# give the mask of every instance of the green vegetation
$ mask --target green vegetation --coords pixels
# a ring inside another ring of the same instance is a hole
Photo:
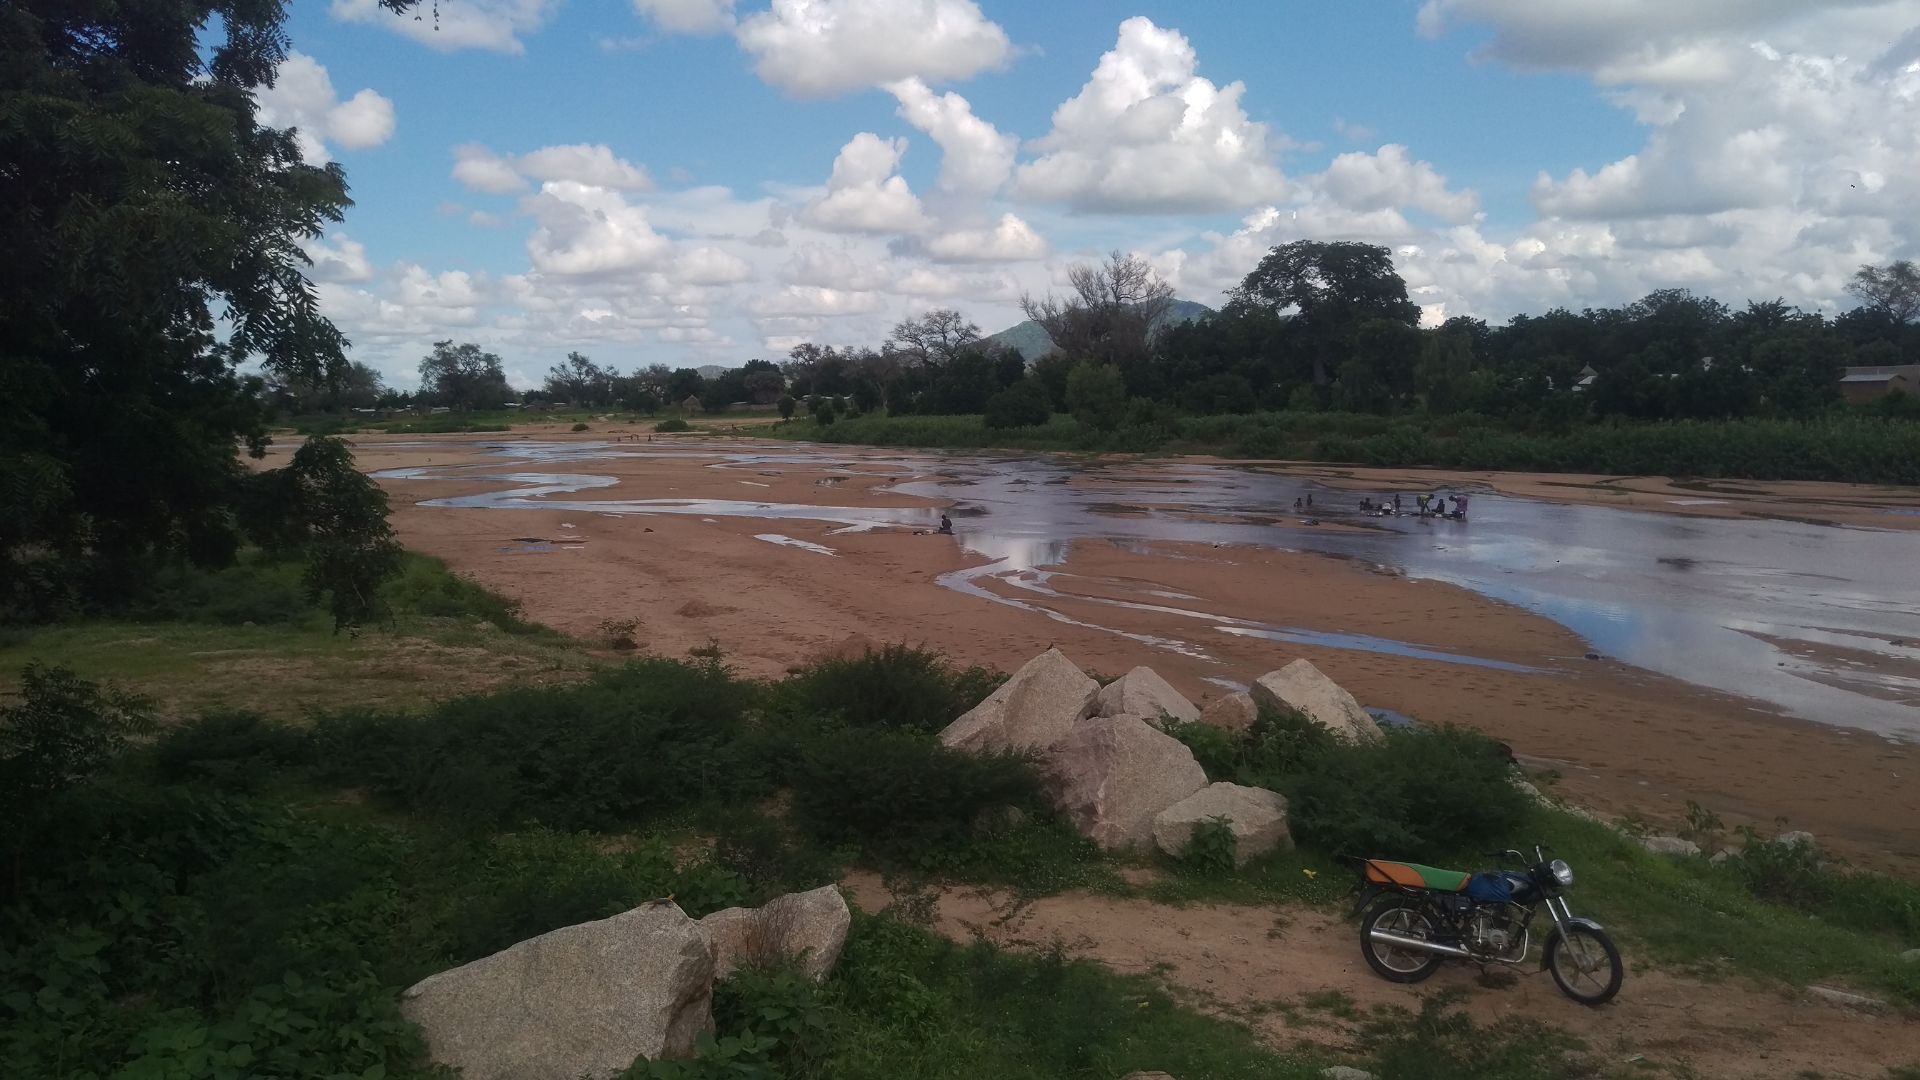
[[[672,418],[655,424],[654,430],[659,433],[683,433],[691,430],[691,426],[686,420],[678,418]]]

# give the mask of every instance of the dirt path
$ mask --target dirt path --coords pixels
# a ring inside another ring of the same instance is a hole
[[[1205,904],[1175,908],[1144,901],[1072,893],[1026,902],[986,889],[957,889],[940,894],[934,928],[956,941],[984,939],[1003,946],[1037,950],[1055,946],[1127,974],[1153,974],[1184,999],[1207,1012],[1242,1020],[1278,1049],[1308,1043],[1337,1050],[1356,1050],[1353,1025],[1304,1001],[1309,994],[1329,1002],[1348,998],[1361,1016],[1382,1005],[1417,1011],[1423,998],[1441,990],[1459,990],[1468,1013],[1483,1024],[1518,1016],[1568,1030],[1603,1060],[1622,1061],[1639,1054],[1651,1065],[1689,1068],[1707,1078],[1793,1077],[1809,1071],[1829,1080],[1885,1077],[1888,1067],[1920,1061],[1920,1025],[1896,1016],[1873,1016],[1743,983],[1705,983],[1629,963],[1627,980],[1616,1002],[1595,1010],[1574,1005],[1533,965],[1514,969],[1518,976],[1481,981],[1475,967],[1450,964],[1421,986],[1396,985],[1376,977],[1359,956],[1355,925],[1318,911]],[[862,874],[845,882],[864,911],[884,909],[892,899],[877,877]]]

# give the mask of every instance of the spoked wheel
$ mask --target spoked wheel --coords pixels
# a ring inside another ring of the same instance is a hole
[[[1575,925],[1554,933],[1546,945],[1546,961],[1556,983],[1567,996],[1584,1005],[1597,1006],[1609,1001],[1620,991],[1624,974],[1620,953],[1608,935],[1597,929]]]
[[[1415,983],[1426,979],[1437,971],[1444,959],[1441,955],[1374,940],[1372,934],[1376,930],[1404,937],[1424,940],[1431,936],[1433,928],[1427,916],[1415,906],[1389,903],[1375,908],[1363,919],[1361,930],[1362,951],[1369,966],[1383,978],[1400,983]]]

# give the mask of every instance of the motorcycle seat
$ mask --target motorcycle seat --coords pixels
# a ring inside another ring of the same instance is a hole
[[[1432,890],[1442,892],[1460,892],[1466,889],[1471,876],[1466,873],[1446,870],[1414,863],[1371,859],[1365,861],[1365,878],[1370,883]]]

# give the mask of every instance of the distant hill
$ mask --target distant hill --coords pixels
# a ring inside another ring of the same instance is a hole
[[[1033,360],[1055,351],[1055,346],[1044,330],[1035,322],[1028,320],[989,336],[984,341],[1018,350],[1027,360]],[[1162,324],[1192,321],[1210,313],[1214,310],[1195,301],[1175,299],[1171,303]]]

